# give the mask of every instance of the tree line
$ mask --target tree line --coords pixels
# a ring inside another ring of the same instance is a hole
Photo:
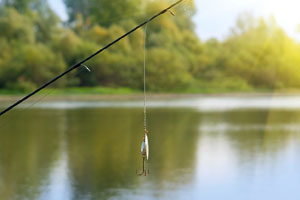
[[[186,91],[199,92],[211,89],[220,91],[224,90],[241,91],[264,89],[275,89],[300,88],[300,44],[286,34],[273,18],[256,18],[247,13],[242,14],[237,20],[229,35],[222,41],[213,38],[205,41],[201,40],[195,33],[192,17],[196,11],[193,1],[189,1],[173,9],[176,16],[166,14],[158,18],[147,26],[146,40],[147,84],[149,91]],[[44,83],[85,57],[94,52],[170,4],[172,0],[113,0],[64,0],[68,14],[68,22],[61,21],[45,0],[0,0],[0,89],[25,90],[31,90]],[[143,88],[143,58],[145,29],[139,29],[135,33],[124,39],[87,63],[91,69],[92,73],[79,69],[56,83],[54,87],[92,87],[96,86],[119,87],[127,87],[139,90]]]

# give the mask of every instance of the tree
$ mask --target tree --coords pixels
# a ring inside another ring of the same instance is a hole
[[[40,14],[42,14],[49,9],[48,5],[47,0],[2,0],[2,6],[8,7],[12,7],[16,9],[19,12],[24,14],[25,13],[29,13],[33,11],[39,11]]]
[[[90,21],[94,24],[98,24],[105,27],[108,27],[113,24],[119,24],[122,20],[127,19],[133,18],[133,16],[138,16],[140,13],[142,5],[142,0],[116,0],[112,1],[108,0],[64,0],[68,10],[69,16],[69,20],[71,23],[75,21],[79,13],[83,18],[84,23]]]

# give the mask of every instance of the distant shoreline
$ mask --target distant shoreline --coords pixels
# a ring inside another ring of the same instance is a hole
[[[143,99],[143,93],[129,94],[57,94],[51,94],[49,95],[41,93],[43,94],[38,94],[32,97],[29,101],[40,101],[38,100],[45,101],[87,101],[108,100],[139,100]],[[169,93],[148,93],[147,95],[149,100],[161,99],[190,98],[213,97],[251,97],[286,96],[300,96],[300,92],[273,92],[275,93],[269,92],[234,92],[230,93],[223,93],[207,94],[203,93],[195,94],[191,94]],[[15,101],[25,96],[21,94],[0,94],[0,101],[3,102]]]
[[[125,87],[108,87],[98,86],[96,87],[81,87],[59,88],[46,88],[30,98],[29,101],[86,101],[109,100],[143,100],[143,91],[129,88]],[[172,99],[211,97],[238,97],[281,96],[300,96],[300,90],[296,89],[284,89],[272,91],[271,89],[260,89],[248,91],[241,91],[214,89],[204,89],[199,88],[192,91],[187,90],[164,92],[147,92],[148,99]],[[0,89],[0,102],[12,102],[18,100],[23,97],[30,93],[32,91],[24,91],[10,90]]]

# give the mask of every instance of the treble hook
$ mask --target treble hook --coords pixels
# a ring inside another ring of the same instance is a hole
[[[146,170],[146,160],[144,156],[143,159],[142,166],[142,170],[139,174],[136,169],[136,175],[141,176],[142,175],[147,176],[148,173],[149,175],[149,170],[150,169]]]

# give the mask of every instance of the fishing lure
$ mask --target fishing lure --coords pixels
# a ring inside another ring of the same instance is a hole
[[[140,173],[137,173],[137,175],[142,175],[147,176],[147,171],[149,175],[149,170],[150,169],[146,170],[146,162],[149,158],[149,146],[148,137],[147,124],[146,105],[146,42],[147,30],[147,26],[148,24],[145,25],[144,38],[144,78],[143,76],[144,80],[144,135],[141,146],[141,154],[143,159],[142,160],[142,169]],[[169,9],[168,8],[169,13],[174,16],[176,15]]]
[[[144,135],[141,146],[141,154],[143,159],[142,160],[142,171],[139,173],[136,174],[140,176],[142,175],[147,176],[148,173],[149,175],[149,168],[147,171],[146,166],[146,160],[150,159],[149,158],[149,149],[148,134],[147,134],[148,132],[145,128],[144,131]]]
[[[144,80],[144,135],[141,146],[141,154],[143,159],[142,164],[143,167],[141,172],[136,174],[141,175],[147,176],[146,164],[146,160],[150,159],[149,158],[149,147],[148,136],[147,125],[146,104],[146,41],[147,29],[147,25],[146,23],[144,34],[144,78],[143,76]],[[149,173],[149,168],[148,170],[148,175]]]

